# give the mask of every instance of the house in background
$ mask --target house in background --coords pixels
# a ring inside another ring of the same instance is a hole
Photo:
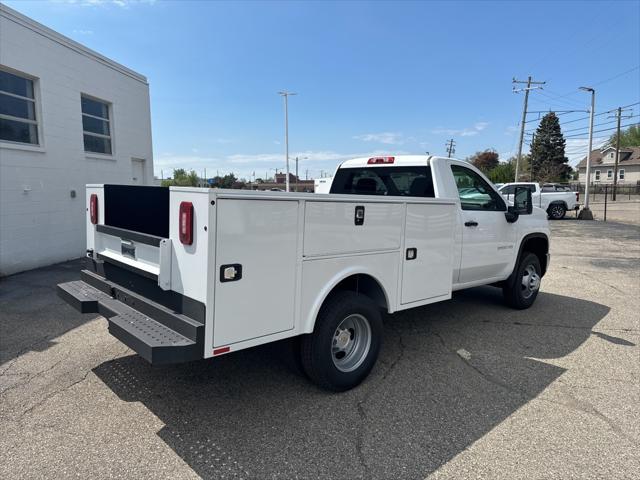
[[[593,150],[590,155],[591,163],[591,170],[590,172],[592,184],[613,184],[615,163],[616,150],[613,146],[609,146],[602,149]],[[630,185],[634,186],[640,184],[640,147],[630,147],[626,148],[621,148],[618,163],[618,185]],[[579,171],[579,183],[586,183],[586,157],[578,163],[577,167]]]
[[[153,184],[153,175],[149,87],[145,77],[28,18],[0,3],[0,276],[83,256],[85,249],[85,185],[89,183]]]

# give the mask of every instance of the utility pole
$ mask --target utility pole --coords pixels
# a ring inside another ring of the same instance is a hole
[[[297,155],[295,158],[295,172],[296,177],[295,184],[295,191],[298,192],[298,164],[299,160]]]
[[[284,98],[285,118],[285,149],[286,171],[286,191],[289,192],[290,191],[289,168],[289,155],[288,132],[288,97],[296,94],[296,93],[285,91],[281,91],[277,93]]]
[[[586,159],[586,173],[585,196],[585,203],[583,208],[580,212],[578,218],[584,220],[593,220],[593,215],[589,207],[589,201],[590,197],[589,193],[591,180],[590,175],[591,159],[591,155],[593,136],[593,123],[595,103],[595,90],[590,87],[579,87],[579,89],[590,93],[591,95],[588,142],[588,147]]]
[[[513,78],[512,83],[515,84],[526,84],[528,85],[524,88],[517,89],[513,86],[513,92],[518,93],[522,91],[525,91],[524,105],[521,123],[521,127],[519,143],[518,155],[516,159],[515,180],[517,183],[519,172],[519,166],[522,154],[525,125],[527,112],[529,91],[536,89],[542,89],[541,86],[532,87],[532,85],[542,85],[547,82],[543,82],[533,81],[531,76],[529,76],[527,81],[520,81]]]
[[[533,171],[534,159],[533,150],[532,148],[535,141],[535,133],[532,134],[532,139],[530,144],[531,146],[531,153],[529,161],[530,163],[529,167],[530,169],[530,182],[533,182]]]
[[[610,116],[607,118],[617,118],[616,141],[616,150],[614,168],[613,189],[612,196],[612,200],[616,201],[617,182],[618,176],[618,170],[620,147],[620,140],[621,118],[633,118],[630,116],[623,116],[621,112],[626,111],[621,108],[623,107],[618,107],[615,116]]]
[[[452,156],[455,152],[455,143],[454,139],[450,139],[445,145],[446,146],[446,150],[448,154],[448,158],[451,158]]]
[[[305,180],[308,180],[309,169],[306,169],[305,174]]]

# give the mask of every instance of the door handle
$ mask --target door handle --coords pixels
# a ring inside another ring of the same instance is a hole
[[[478,222],[474,221],[468,221],[464,223],[465,226],[470,227],[474,227],[478,226]]]

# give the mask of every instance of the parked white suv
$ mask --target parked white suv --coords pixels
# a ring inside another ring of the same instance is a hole
[[[579,210],[579,193],[571,191],[568,187],[556,184],[546,184],[542,185],[532,182],[516,182],[502,185],[499,189],[500,193],[510,201],[512,200],[515,190],[517,186],[528,188],[531,192],[534,206],[545,210],[550,218],[556,220],[563,219],[568,210]]]

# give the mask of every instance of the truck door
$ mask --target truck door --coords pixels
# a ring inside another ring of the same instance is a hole
[[[513,258],[516,228],[514,223],[508,223],[505,218],[506,204],[503,198],[478,174],[471,169],[454,163],[451,167],[461,203],[459,214],[462,224],[462,249],[460,271],[458,283],[466,283],[485,280],[503,276],[509,269]]]

